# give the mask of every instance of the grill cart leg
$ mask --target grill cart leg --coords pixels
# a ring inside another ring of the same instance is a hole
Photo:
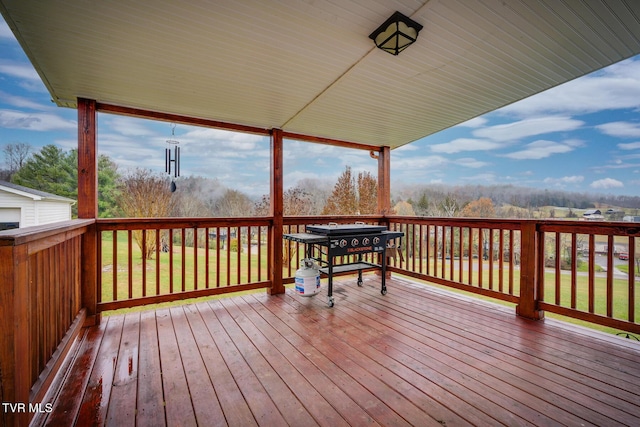
[[[358,270],[358,278],[357,283],[358,287],[362,287],[363,283],[362,274],[362,270]],[[362,262],[362,254],[359,254],[358,258],[358,262]]]
[[[334,299],[332,295],[333,287],[333,260],[331,256],[328,256],[328,303],[329,307],[333,307],[334,305]]]
[[[386,284],[386,254],[383,250],[382,254],[381,267],[381,293],[382,295],[386,295],[387,291]]]

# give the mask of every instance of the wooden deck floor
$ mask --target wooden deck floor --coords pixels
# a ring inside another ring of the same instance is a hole
[[[640,425],[640,345],[632,341],[590,332],[555,321],[531,322],[515,317],[514,310],[464,298],[397,278],[388,282],[388,294],[381,297],[376,276],[366,276],[364,287],[358,289],[353,278],[336,285],[336,306],[328,308],[325,293],[305,299],[290,291],[278,297],[260,294],[104,318],[101,326],[86,330],[52,413],[35,421],[48,425],[179,426],[251,426],[350,426],[373,425],[396,426],[595,425],[599,426]]]

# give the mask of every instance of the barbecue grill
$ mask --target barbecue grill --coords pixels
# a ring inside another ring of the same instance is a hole
[[[283,234],[283,237],[288,240],[306,244],[307,258],[313,258],[313,250],[317,245],[320,254],[326,254],[326,260],[319,257],[314,259],[324,266],[319,271],[328,277],[328,303],[329,307],[334,307],[333,286],[333,274],[355,271],[358,272],[357,286],[362,286],[362,271],[374,268],[381,268],[381,295],[387,294],[386,282],[386,257],[384,253],[390,241],[405,235],[401,232],[390,231],[384,226],[357,223],[351,224],[306,225],[306,233]],[[357,255],[357,261],[338,265],[334,265],[334,258],[345,255]],[[380,264],[364,261],[361,256],[367,253],[382,253]]]

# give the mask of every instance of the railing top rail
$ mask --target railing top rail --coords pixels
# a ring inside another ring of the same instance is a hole
[[[99,219],[96,221],[99,231],[111,230],[138,229],[175,228],[234,227],[261,226],[269,226],[273,224],[273,217],[235,217],[231,218],[227,217],[208,217],[206,218],[127,218]]]
[[[606,234],[626,236],[631,236],[640,237],[640,224],[628,222],[604,222],[578,221],[548,220],[538,220],[537,222],[539,231],[548,232],[559,232],[585,234]]]
[[[444,226],[469,227],[473,228],[520,229],[522,225],[528,221],[536,222],[534,220],[512,219],[499,219],[477,218],[447,217],[428,217],[406,216],[400,216],[394,215],[392,216],[385,216],[385,219],[397,223],[422,224],[434,224]]]
[[[56,222],[38,226],[28,227],[10,230],[0,231],[0,246],[17,246],[26,244],[54,236],[85,228],[95,223],[95,219],[75,219],[66,221]]]
[[[333,215],[313,215],[309,216],[285,216],[282,222],[286,225],[302,225],[334,222],[341,223],[346,223],[359,221],[363,222],[370,221],[381,221],[386,218],[382,215],[343,215],[339,216]]]

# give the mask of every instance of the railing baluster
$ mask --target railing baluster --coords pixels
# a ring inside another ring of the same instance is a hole
[[[227,244],[226,253],[227,257],[226,268],[226,285],[230,287],[231,281],[231,228],[229,227],[226,228],[227,233],[226,246]]]
[[[169,229],[169,293],[172,294],[174,293],[174,229]]]
[[[161,242],[161,229],[155,229],[155,239],[156,243],[155,252],[156,259],[155,268],[155,295],[160,295],[160,287],[161,255],[162,251]]]
[[[133,264],[132,235],[132,231],[129,229],[127,238],[128,252],[127,260],[128,286],[128,290],[127,294],[129,299],[131,299],[133,295]]]
[[[147,236],[146,229],[142,229],[142,257],[141,261],[142,281],[142,296],[146,296],[147,279],[146,268],[146,262],[147,260],[146,255],[148,251],[147,242]]]
[[[113,230],[113,272],[112,295],[112,301],[116,301],[118,297],[117,298],[118,292],[117,294],[118,284],[118,260],[117,262],[118,256],[117,231]]]
[[[571,236],[571,308],[575,309],[577,302],[577,237],[576,233],[572,233]]]
[[[636,271],[635,267],[636,245],[634,236],[630,236],[628,239],[628,258],[627,262],[628,268],[628,299],[629,303],[628,310],[628,314],[629,322],[635,323],[635,291]]]
[[[498,290],[500,293],[504,292],[504,234],[505,230],[499,230],[499,255],[498,259],[499,265],[499,276],[498,280],[499,280]]]
[[[483,289],[483,282],[484,250],[484,246],[483,229],[479,227],[478,232],[478,286]]]
[[[205,253],[205,288],[208,289],[210,288],[210,244],[209,240],[210,236],[210,228],[206,226],[205,231],[204,241]]]
[[[595,313],[595,234],[589,234],[589,252],[588,293],[588,309],[589,313]]]
[[[557,232],[555,234],[555,253],[554,257],[555,261],[555,304],[560,306],[561,302],[561,281],[562,277],[561,272],[561,263],[562,259],[561,246],[561,233]]]

